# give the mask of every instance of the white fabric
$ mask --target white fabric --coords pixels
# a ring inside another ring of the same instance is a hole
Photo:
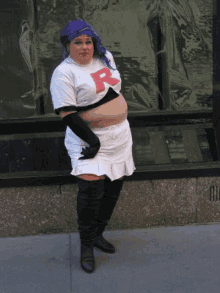
[[[79,107],[84,106],[91,105],[101,100],[106,94],[110,87],[120,95],[121,85],[121,78],[118,70],[109,69],[106,63],[95,57],[88,65],[81,65],[75,62],[71,56],[70,56],[57,66],[52,75],[50,88],[54,110],[66,106],[75,106]],[[92,130],[99,138],[101,143],[101,147],[95,158],[87,160],[78,160],[78,158],[84,156],[80,153],[84,147],[90,146],[73,133],[71,129],[67,126],[65,140],[65,146],[71,159],[72,166],[72,170],[71,174],[75,176],[82,174],[95,174],[99,176],[106,174],[112,181],[124,176],[128,176],[132,175],[135,169],[132,153],[132,146],[133,144],[131,132],[128,119],[119,124],[103,128],[93,128]],[[108,50],[106,56],[110,61],[110,65],[114,68],[116,68],[113,56]]]
[[[98,176],[104,175],[106,174],[112,181],[118,179],[123,176],[129,176],[133,174],[134,170],[136,170],[133,159],[132,152],[132,147],[133,143],[131,131],[129,123],[127,119],[122,122],[118,124],[103,128],[92,128],[92,131],[99,137],[101,144],[100,149],[95,158],[86,160],[78,160],[78,158],[83,156],[81,153],[82,149],[89,146],[87,143],[82,140],[72,132],[67,135],[65,139],[65,146],[71,159],[72,166],[72,170],[71,174],[75,176],[82,174],[94,174]]]
[[[51,79],[50,88],[53,106],[54,110],[62,107],[69,106],[78,106],[76,107],[91,105],[101,100],[106,94],[110,87],[112,87],[114,91],[120,94],[121,86],[121,79],[119,71],[108,68],[106,63],[98,58],[99,57],[94,57],[91,62],[87,65],[81,65],[75,62],[73,58],[70,56],[59,65],[55,69],[52,75]],[[106,51],[106,57],[110,60],[110,64],[113,68],[117,68],[116,67],[113,56],[109,51]]]

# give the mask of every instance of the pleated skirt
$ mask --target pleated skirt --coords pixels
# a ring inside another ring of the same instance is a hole
[[[133,143],[131,129],[127,119],[122,122],[118,124],[102,128],[92,128],[92,131],[98,136],[100,140],[101,146],[97,154],[93,159],[83,160],[78,159],[83,156],[81,153],[82,149],[89,146],[89,145],[72,132],[72,130],[68,127],[67,127],[65,139],[65,146],[69,155],[71,159],[72,169],[71,175],[76,176],[83,174],[94,174],[98,176],[107,175],[112,181],[118,179],[123,176],[131,176],[136,169],[134,164],[132,151],[132,147]]]

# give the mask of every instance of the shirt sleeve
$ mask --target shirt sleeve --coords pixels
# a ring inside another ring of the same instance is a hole
[[[60,72],[55,70],[52,76],[50,85],[50,89],[52,100],[53,106],[55,113],[59,115],[60,111],[77,111],[77,106],[76,97],[74,89],[74,80],[65,73]]]

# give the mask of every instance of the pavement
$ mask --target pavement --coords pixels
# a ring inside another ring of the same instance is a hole
[[[220,223],[210,223],[208,224],[195,224],[183,226],[167,227],[157,227],[142,229],[107,231],[102,235],[116,247],[116,254],[108,254],[94,248],[94,252],[96,263],[96,269],[92,274],[88,274],[81,269],[80,262],[80,246],[79,233],[44,235],[0,238],[0,293],[87,293],[160,293],[208,293],[220,293]]]

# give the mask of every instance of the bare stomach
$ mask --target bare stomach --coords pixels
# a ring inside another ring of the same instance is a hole
[[[95,127],[96,128],[101,128],[109,126],[118,124],[125,120],[127,117],[127,104],[125,99],[121,93],[118,97],[96,108],[89,110],[85,112],[78,112],[78,114],[88,125],[91,128]]]

